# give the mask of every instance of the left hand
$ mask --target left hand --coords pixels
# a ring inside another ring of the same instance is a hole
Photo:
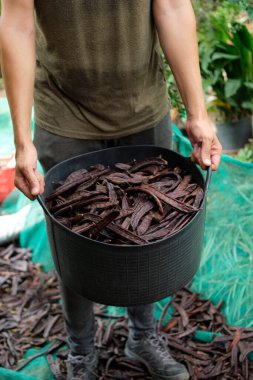
[[[210,122],[207,117],[202,119],[187,118],[186,129],[187,133],[192,145],[193,149],[191,156],[192,160],[200,165],[202,169],[206,169],[207,167],[212,165],[212,170],[217,171],[220,162],[220,158],[222,151],[222,147],[214,130]]]

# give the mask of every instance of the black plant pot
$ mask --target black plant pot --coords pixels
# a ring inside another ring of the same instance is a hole
[[[216,125],[217,130],[217,134],[224,150],[227,151],[236,151],[244,146],[252,136],[252,118],[251,117],[243,119],[238,121],[224,122],[217,122]]]

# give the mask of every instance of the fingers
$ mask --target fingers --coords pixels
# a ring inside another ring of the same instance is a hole
[[[39,194],[42,194],[44,191],[45,184],[44,180],[44,176],[36,169],[35,174],[39,182],[40,189]]]
[[[29,199],[34,200],[38,194],[44,193],[44,179],[41,173],[36,169],[37,159],[37,152],[35,147],[32,142],[28,142],[25,146],[17,147],[16,154],[15,184],[15,186],[25,194]]]
[[[210,153],[209,165],[207,165],[207,161],[202,157],[207,157],[207,151],[209,151],[209,146],[205,144],[205,150],[203,150],[203,147],[196,143],[193,146],[193,150],[191,154],[191,160],[196,163],[200,165],[202,169],[206,169],[208,166],[212,166],[212,170],[216,171],[218,169],[220,162],[222,151],[222,147],[216,135],[215,135],[212,142],[209,155]]]
[[[213,154],[211,158],[212,162],[212,169],[213,171],[217,171],[218,168],[220,163],[220,157],[221,159],[220,155],[216,154],[214,156]]]
[[[23,168],[21,169],[17,167],[16,169],[15,180],[14,182],[16,187],[27,196],[30,200],[34,200],[38,194],[42,194],[44,191],[44,178],[42,174],[36,169],[30,168]]]
[[[36,196],[39,194],[40,190],[40,183],[38,179],[35,174],[35,170],[34,169],[30,170],[29,169],[25,169],[23,172],[24,175],[26,180],[28,183],[29,188],[32,196]]]
[[[222,147],[208,118],[201,120],[190,117],[187,119],[186,128],[189,138],[193,147],[193,150],[191,156],[192,160],[200,165],[202,169],[205,169],[211,165],[213,170],[217,170],[220,162],[220,158],[222,151]]]
[[[208,168],[206,167],[211,165],[211,163],[210,161],[210,165],[206,165],[203,163],[202,154],[202,149],[201,145],[197,144],[194,144],[193,149],[191,156],[192,161],[200,165],[202,169],[204,169]]]
[[[211,166],[211,153],[212,141],[212,137],[211,137],[208,136],[203,138],[201,150],[200,156],[200,160],[199,162],[201,167],[204,169],[209,166]]]
[[[32,195],[28,183],[23,175],[19,174],[16,174],[15,177],[14,183],[17,188],[27,197],[31,200],[34,200],[35,198],[36,197]]]
[[[222,147],[219,141],[217,136],[215,134],[214,139],[214,141],[213,142],[211,154],[212,170],[216,171],[218,169],[220,162],[220,160],[222,152]]]

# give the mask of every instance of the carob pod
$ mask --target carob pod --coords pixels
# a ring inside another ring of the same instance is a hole
[[[111,244],[144,244],[167,237],[183,228],[191,219],[198,210],[204,194],[203,190],[192,180],[192,175],[177,167],[173,169],[168,166],[168,162],[161,157],[151,157],[139,162],[134,160],[129,163],[116,163],[113,168],[98,164],[87,169],[80,169],[69,175],[63,183],[47,197],[47,204],[50,211],[59,222],[74,232],[79,233],[91,238]],[[92,221],[92,217],[87,221],[80,216],[85,214],[86,220],[88,214],[97,216],[105,220]],[[112,224],[107,217],[109,212],[111,216],[118,214]],[[100,223],[96,232],[92,232],[96,223]],[[109,238],[106,234],[111,228],[112,234]]]
[[[77,187],[77,186],[82,184],[85,182],[103,175],[109,172],[109,168],[102,170],[96,169],[90,172],[88,172],[79,177],[73,180],[69,180],[59,187],[51,194],[48,196],[46,200],[49,201],[62,194]]]
[[[25,367],[29,362],[42,355],[46,355],[53,372],[59,380],[65,378],[66,370],[64,361],[67,356],[68,351],[61,349],[66,343],[66,337],[61,335],[63,330],[63,320],[56,275],[52,273],[41,273],[38,264],[30,262],[31,256],[28,250],[18,248],[12,244],[7,247],[0,249],[0,262],[1,276],[6,278],[0,288],[0,294],[2,302],[0,314],[1,321],[0,346],[1,353],[0,366],[18,371]],[[222,380],[227,379],[243,379],[248,380],[252,379],[253,363],[248,359],[248,354],[253,351],[253,329],[228,325],[221,311],[222,301],[215,305],[209,300],[202,298],[200,293],[196,293],[186,287],[173,295],[172,299],[165,305],[157,326],[159,334],[163,335],[173,357],[186,365],[191,375],[191,380],[208,379]],[[113,379],[151,379],[145,367],[139,362],[125,357],[124,348],[128,333],[128,325],[126,316],[110,315],[104,306],[95,304],[94,309],[97,328],[96,335],[96,344],[99,350],[99,359],[98,372],[99,378],[106,380]],[[221,332],[222,336],[216,336],[209,342],[204,343],[194,339],[197,330],[213,333]],[[30,348],[40,348],[42,352],[23,360],[24,352]],[[20,271],[18,267],[13,268],[14,263],[20,260],[27,261],[26,271]],[[94,226],[104,218],[96,216],[91,221]],[[170,319],[166,322],[168,310],[172,306],[174,310],[170,315]],[[58,351],[57,359],[53,359],[51,354]],[[44,347],[49,339],[53,343],[48,347]],[[87,223],[86,215],[82,216]],[[115,223],[115,219],[108,224]]]

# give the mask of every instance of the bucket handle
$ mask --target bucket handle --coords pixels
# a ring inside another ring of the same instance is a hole
[[[204,192],[204,196],[202,202],[203,204],[204,199],[205,199],[208,192],[211,180],[212,174],[212,166],[208,166],[208,168],[206,170],[206,176],[204,184],[204,189],[203,187]],[[186,159],[192,163],[192,161],[191,157],[187,157]]]
[[[42,199],[41,195],[38,195],[36,198],[42,208],[44,212],[47,216],[50,216],[49,212]]]
[[[204,189],[204,196],[206,196],[210,185],[212,174],[212,166],[209,166],[207,169],[206,180],[205,178]]]

